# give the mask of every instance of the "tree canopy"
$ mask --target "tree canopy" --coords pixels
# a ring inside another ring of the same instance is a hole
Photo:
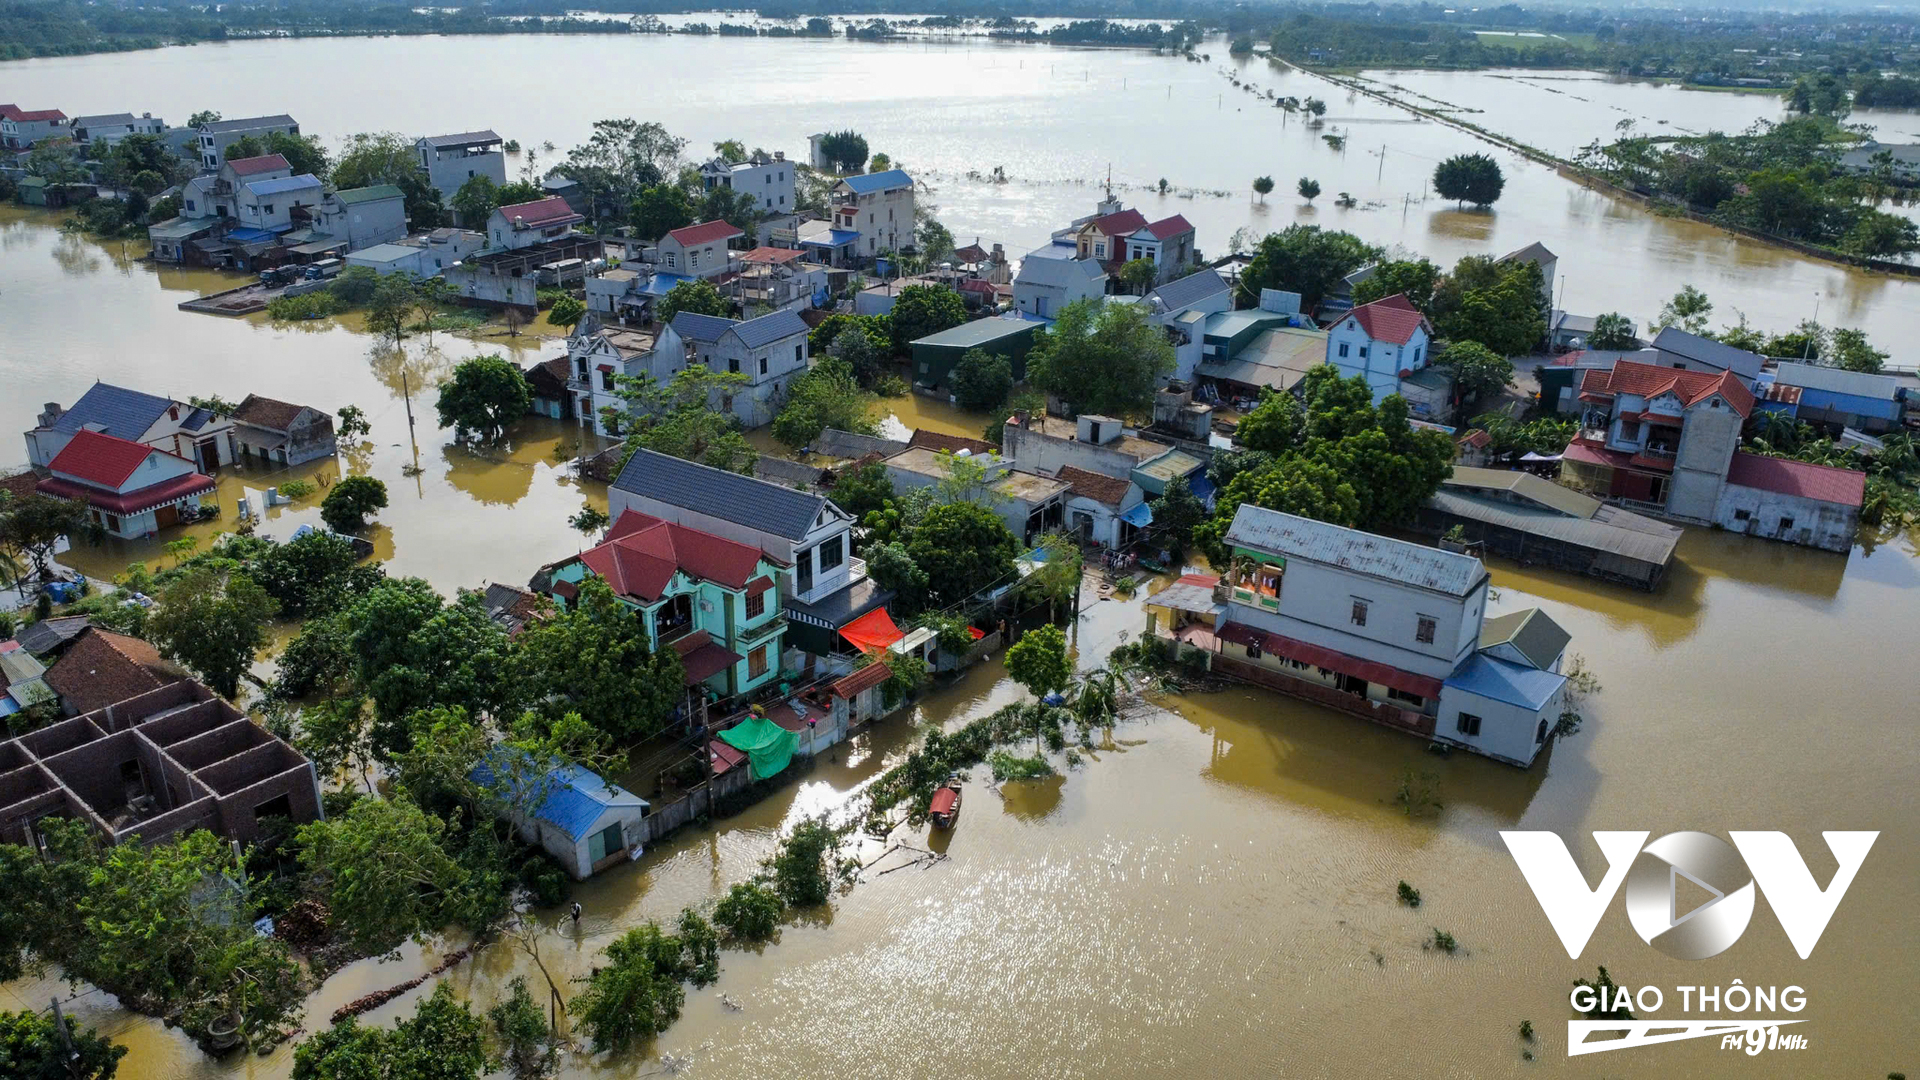
[[[645,624],[646,615],[615,597],[608,585],[597,576],[588,576],[568,609],[531,622],[515,642],[528,695],[538,711],[554,720],[574,711],[608,734],[624,740],[644,739],[662,730],[685,695],[684,668],[673,648],[653,649]]]
[[[1005,659],[1008,674],[1037,698],[1065,690],[1072,681],[1073,669],[1064,635],[1059,627],[1048,624],[1026,631],[1007,651]]]
[[[447,224],[447,215],[442,203],[443,193],[432,186],[412,137],[394,132],[358,133],[350,137],[338,163],[334,166],[332,180],[336,187],[343,190],[385,184],[394,185],[401,190],[408,224],[415,229],[435,228]],[[484,227],[484,221],[494,207],[490,206],[479,217],[468,221],[469,227]]]
[[[926,572],[930,597],[942,605],[961,602],[982,589],[1009,580],[1021,545],[993,510],[974,502],[958,502],[931,507],[912,530],[905,547],[913,562]]]
[[[367,518],[389,504],[385,482],[371,476],[355,475],[343,478],[330,487],[321,504],[321,517],[329,528],[341,533],[355,533],[365,528]]]
[[[655,184],[641,190],[632,201],[629,216],[635,235],[650,241],[657,241],[670,231],[692,224],[695,219],[695,206],[685,191],[674,184]]]
[[[658,123],[622,118],[596,121],[587,142],[570,150],[562,171],[578,184],[589,200],[591,215],[597,220],[613,214],[627,214],[636,196],[644,189],[672,180],[688,140],[673,135]]]
[[[470,435],[490,440],[503,432],[507,426],[527,412],[531,402],[531,391],[520,369],[499,354],[468,359],[456,366],[450,379],[441,386],[436,405],[440,426],[455,429],[456,437],[463,439]]]
[[[1468,256],[1461,259],[1438,287],[1433,298],[1431,317],[1438,337],[1451,342],[1474,341],[1503,356],[1523,355],[1535,351],[1546,335],[1545,290],[1539,266],[1524,260],[1499,261],[1483,256]]]
[[[772,423],[772,435],[779,441],[794,450],[807,446],[828,428],[862,434],[872,434],[878,429],[868,415],[868,398],[858,385],[850,365],[843,360],[830,356],[816,361],[815,365],[790,384],[785,404]]]
[[[1478,153],[1453,156],[1441,162],[1436,168],[1433,175],[1434,190],[1443,197],[1484,207],[1498,200],[1504,187],[1504,177],[1498,163],[1490,156]]]
[[[67,1033],[64,1039],[50,1012],[23,1010],[18,1012],[0,1012],[0,1074],[15,1080],[112,1080],[127,1049],[90,1027],[82,1027],[70,1017],[66,1019]],[[67,1048],[70,1039],[72,1050],[70,1057]]]
[[[656,303],[655,318],[662,323],[671,323],[673,316],[682,310],[709,316],[723,317],[729,314],[730,304],[709,281],[702,279],[678,282]]]
[[[248,574],[201,567],[190,571],[166,586],[147,621],[147,632],[166,656],[187,666],[216,692],[230,699],[238,694],[240,677],[250,668],[258,651],[268,643],[267,623],[280,607]]]
[[[291,1080],[477,1080],[490,1066],[486,1045],[486,1021],[454,993],[450,983],[443,981],[415,1005],[413,1016],[398,1021],[392,1029],[364,1026],[350,1017],[310,1036],[295,1048]]]
[[[957,404],[964,410],[975,412],[988,412],[1003,405],[1014,387],[1011,363],[1007,356],[975,348],[965,352],[952,373],[952,386]]]
[[[1268,234],[1259,241],[1251,261],[1240,279],[1239,298],[1245,307],[1257,302],[1263,289],[1276,289],[1300,294],[1302,310],[1311,311],[1330,289],[1355,270],[1380,258],[1381,250],[1348,232],[1326,231],[1317,226],[1296,224],[1276,233]]]
[[[1123,417],[1150,411],[1159,378],[1175,370],[1174,352],[1163,331],[1149,322],[1147,314],[1136,304],[1104,304],[1097,298],[1077,300],[1061,308],[1054,324],[1041,331],[1027,361],[1028,383],[1035,388],[1071,404],[1074,411]]]
[[[868,160],[869,150],[867,141],[862,135],[849,129],[823,135],[820,145],[820,152],[833,171],[843,173],[860,171]]]
[[[889,314],[894,353],[904,355],[912,341],[959,325],[967,320],[964,302],[955,290],[937,285],[908,285],[900,291]]]
[[[621,389],[631,408],[631,428],[624,439],[629,451],[643,448],[730,471],[751,474],[758,455],[742,432],[738,418],[725,408],[726,399],[747,382],[745,373],[716,372],[700,364],[689,364],[663,386],[643,379]]]
[[[1386,259],[1375,264],[1369,275],[1353,285],[1353,302],[1357,305],[1369,303],[1392,295],[1404,295],[1418,311],[1431,317],[1435,293],[1442,275],[1440,267],[1427,258],[1421,257],[1410,259]]]

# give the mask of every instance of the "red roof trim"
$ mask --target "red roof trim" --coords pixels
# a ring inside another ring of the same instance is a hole
[[[1751,414],[1755,399],[1750,389],[1731,372],[1707,373],[1622,360],[1610,369],[1587,369],[1581,384],[1581,396],[1631,394],[1651,400],[1665,393],[1672,393],[1685,407],[1690,408],[1718,394],[1727,401],[1730,408],[1743,418]]]
[[[226,164],[239,176],[250,176],[266,172],[280,170],[291,170],[291,164],[282,154],[273,154],[227,160]]]
[[[1355,307],[1349,313],[1370,339],[1401,345],[1407,344],[1417,329],[1427,328],[1427,322],[1403,294],[1397,294]]]
[[[750,597],[760,595],[773,587],[773,582],[769,577],[762,575],[748,582],[745,588],[745,594]]]
[[[120,515],[136,514],[183,498],[212,491],[217,485],[215,480],[202,474],[192,473],[124,495],[109,494],[55,477],[41,480],[36,488],[43,494],[87,503],[91,506]]]
[[[1335,671],[1339,673],[1430,699],[1439,698],[1442,687],[1442,681],[1280,635],[1267,632],[1243,623],[1230,623],[1218,632],[1219,639],[1245,645],[1254,645],[1284,658]]]

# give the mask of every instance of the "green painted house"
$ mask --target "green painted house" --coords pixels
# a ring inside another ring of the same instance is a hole
[[[654,647],[671,647],[682,656],[688,686],[703,685],[721,698],[750,693],[778,678],[787,624],[774,580],[785,568],[768,558],[760,549],[628,509],[613,523],[602,543],[577,556],[543,568],[532,585],[565,606],[578,595],[579,586],[590,574],[604,579],[619,599],[645,614]]]

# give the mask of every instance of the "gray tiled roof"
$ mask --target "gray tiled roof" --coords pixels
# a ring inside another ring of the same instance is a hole
[[[1750,381],[1760,374],[1763,360],[1757,354],[1669,326],[1661,329],[1652,343],[1653,348],[1698,362],[1714,368],[1730,371]]]
[[[462,133],[427,137],[422,140],[434,148],[458,147],[481,144],[497,143],[502,141],[500,136],[490,129]]]
[[[163,415],[172,403],[168,399],[100,382],[96,383],[54,423],[53,430],[69,433],[77,432],[90,425],[99,424],[106,435],[137,440]]]
[[[1483,624],[1478,647],[1483,650],[1502,644],[1510,643],[1537,668],[1547,670],[1564,652],[1571,639],[1570,635],[1537,606],[1486,620]]]
[[[1434,590],[1455,596],[1465,596],[1488,577],[1483,564],[1476,558],[1245,504],[1239,506],[1225,539],[1229,545],[1319,563],[1402,584]]]
[[[207,133],[221,133],[265,128],[292,127],[297,123],[285,113],[276,115],[216,121],[202,126]]]
[[[793,540],[804,539],[828,501],[825,497],[647,450],[637,451],[611,486],[617,489]]]
[[[805,322],[792,310],[782,310],[735,324],[733,328],[734,332],[747,348],[757,348],[796,335],[804,335],[810,332]]]
[[[736,324],[736,320],[690,312],[682,311],[676,313],[671,323],[672,328],[684,339],[708,344],[715,343],[725,331]]]
[[[1228,290],[1229,286],[1215,271],[1208,269],[1164,284],[1148,294],[1161,300],[1165,312],[1176,312],[1188,308],[1206,298]]]

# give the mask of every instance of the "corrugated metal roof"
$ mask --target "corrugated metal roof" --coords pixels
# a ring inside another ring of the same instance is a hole
[[[1760,374],[1763,359],[1754,353],[1727,345],[1721,342],[1668,326],[1661,329],[1652,344],[1655,349],[1734,373],[1750,381]]]
[[[430,146],[436,148],[462,147],[466,146],[497,143],[502,141],[501,137],[491,129],[461,133],[428,137],[422,140]]]
[[[1455,465],[1451,476],[1442,482],[1448,487],[1503,490],[1557,512],[1582,520],[1591,519],[1603,503],[1550,480],[1528,473],[1510,470],[1470,467]]]
[[[917,340],[910,344],[966,348],[982,345],[1020,334],[1030,334],[1041,324],[1017,319],[990,317],[968,322]]]
[[[1526,533],[1654,565],[1668,564],[1684,530],[1620,510],[1610,515],[1605,507],[1593,521],[1567,517],[1555,512],[1470,497],[1444,489],[1428,500],[1429,507],[1457,517]]]
[[[1829,392],[1889,401],[1893,401],[1900,386],[1899,380],[1889,376],[1850,371],[1838,368],[1782,361],[1777,366],[1775,383]]]
[[[278,194],[310,188],[321,188],[321,182],[311,174],[298,174],[288,177],[251,181],[244,185],[248,191],[257,196],[262,195]]]
[[[1464,597],[1488,577],[1483,564],[1476,558],[1250,505],[1239,506],[1225,539],[1229,545],[1325,564],[1394,582]]]
[[[568,764],[557,767],[543,777],[520,775],[523,770],[501,770],[507,774],[496,780],[491,762],[483,760],[472,772],[472,779],[483,786],[496,787],[511,801],[525,786],[529,798],[545,794],[533,817],[562,829],[575,842],[587,839],[593,826],[609,808],[645,808],[649,803],[624,789],[610,784],[596,774],[578,765]]]
[[[1451,676],[1445,680],[1445,686],[1536,711],[1546,706],[1567,680],[1565,676],[1500,660],[1476,652]]]
[[[758,348],[795,335],[807,335],[808,328],[798,315],[790,310],[783,310],[735,324],[732,330],[748,348]]]
[[[793,540],[803,539],[827,503],[826,498],[647,450],[637,451],[611,486],[624,491]]]
[[[1488,619],[1483,623],[1478,648],[1484,650],[1503,644],[1510,644],[1538,669],[1548,669],[1564,652],[1571,639],[1570,635],[1537,606]]]
[[[404,199],[404,192],[396,186],[388,184],[381,184],[364,187],[337,191],[334,196],[341,202],[350,205],[389,199]]]
[[[202,125],[200,129],[209,133],[225,133],[237,131],[245,131],[263,128],[290,128],[296,126],[295,121],[285,113],[277,115],[216,121]]]
[[[1181,311],[1203,300],[1228,290],[1229,286],[1214,270],[1207,269],[1159,286],[1148,295],[1160,299],[1165,312],[1176,312]]]
[[[841,182],[856,194],[866,194],[911,186],[913,181],[904,170],[894,169],[883,172],[844,177]]]

